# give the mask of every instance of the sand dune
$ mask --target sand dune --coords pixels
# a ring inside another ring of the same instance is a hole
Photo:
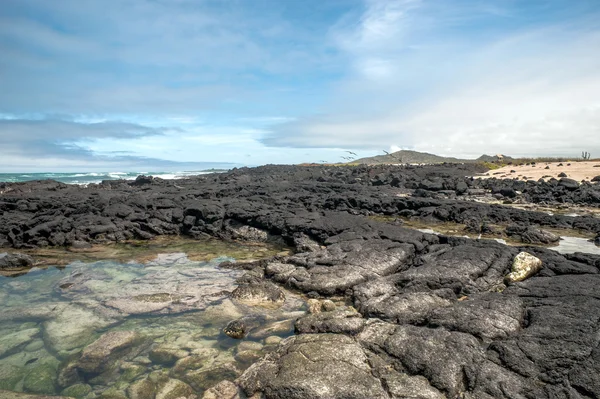
[[[590,181],[596,176],[600,176],[600,162],[596,161],[587,161],[583,162],[543,162],[532,165],[523,165],[519,166],[513,165],[509,165],[498,169],[492,170],[481,176],[484,178],[494,177],[501,178],[514,178],[526,180],[532,179],[535,180],[542,178],[547,179],[554,178],[558,179],[565,176],[558,176],[562,173],[566,174],[566,177],[579,181]]]

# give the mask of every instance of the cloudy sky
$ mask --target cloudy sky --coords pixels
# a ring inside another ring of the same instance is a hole
[[[600,157],[600,2],[596,0],[77,0],[1,0],[0,9],[0,171],[49,171],[195,169],[217,162],[251,165],[268,163],[339,162],[349,149],[365,157],[402,148],[463,157],[476,157],[484,153],[502,153],[514,156],[549,155],[577,156],[584,150]]]

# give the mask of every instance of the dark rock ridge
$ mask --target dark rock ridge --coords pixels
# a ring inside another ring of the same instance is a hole
[[[49,245],[62,246],[80,245],[84,242],[115,242],[133,238],[148,239],[158,235],[182,234],[198,238],[204,234],[229,238],[265,241],[281,235],[291,244],[302,237],[319,238],[319,230],[312,227],[313,221],[322,219],[322,212],[339,211],[354,214],[379,214],[411,217],[434,221],[465,223],[472,221],[572,228],[600,232],[600,219],[582,216],[568,217],[461,200],[474,192],[490,192],[499,197],[509,199],[517,195],[527,201],[600,206],[600,184],[581,184],[574,191],[557,182],[527,182],[512,180],[481,180],[463,177],[477,172],[478,165],[448,165],[420,167],[314,167],[268,166],[252,169],[244,168],[225,173],[173,181],[144,177],[132,182],[120,181],[106,181],[100,184],[78,187],[50,181],[4,184],[0,191],[0,247],[31,248]]]
[[[545,248],[511,247],[491,241],[433,235],[367,218],[367,214],[404,215],[439,221],[465,221],[473,219],[516,224],[515,232],[523,236],[534,233],[518,226],[565,227],[599,232],[599,220],[591,217],[567,217],[457,200],[456,191],[485,188],[475,180],[465,179],[472,165],[412,168],[379,168],[263,167],[176,181],[146,179],[144,183],[108,182],[83,188],[45,182],[5,185],[0,200],[0,241],[17,248],[142,238],[166,234],[258,240],[282,239],[297,248],[297,253],[247,265],[248,274],[240,279],[240,289],[234,296],[241,300],[276,302],[282,298],[275,284],[301,291],[314,299],[344,298],[346,306],[320,306],[325,311],[308,315],[294,323],[298,335],[285,339],[276,351],[259,360],[236,380],[236,388],[223,382],[219,389],[238,389],[239,395],[262,395],[266,398],[463,398],[467,399],[516,398],[600,398],[600,335],[599,257],[585,254],[561,255]],[[505,279],[517,255],[524,250],[542,261],[542,269],[523,281],[510,283]],[[530,186],[564,202],[578,201],[575,191],[561,186],[562,196],[540,182]],[[231,333],[242,337],[254,328],[245,318],[230,325]],[[437,198],[397,196],[420,192],[445,195]],[[594,184],[584,189],[599,192]],[[508,189],[503,197],[514,195]]]

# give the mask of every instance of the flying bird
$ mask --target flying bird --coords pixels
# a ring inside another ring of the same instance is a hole
[[[357,156],[357,154],[353,152],[349,151],[344,151],[355,156]]]

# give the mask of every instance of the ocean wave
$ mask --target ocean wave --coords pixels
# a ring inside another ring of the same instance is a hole
[[[51,172],[43,173],[0,173],[0,182],[20,182],[51,179],[68,184],[84,185],[101,183],[104,180],[134,180],[140,175],[148,175],[163,179],[184,179],[192,176],[213,173],[223,172],[227,169],[207,169],[209,170],[187,171],[177,171],[175,172],[165,171],[125,172],[120,171],[102,172],[85,172],[55,173]]]

